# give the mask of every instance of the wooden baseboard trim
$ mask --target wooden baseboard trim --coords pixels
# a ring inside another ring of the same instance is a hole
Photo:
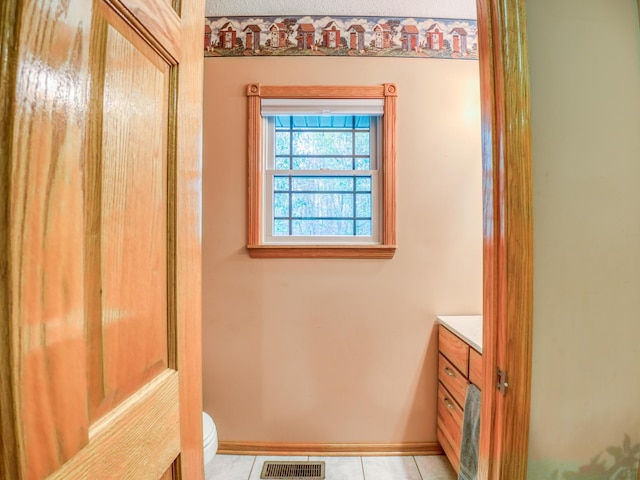
[[[326,444],[312,443],[284,443],[219,441],[218,454],[293,456],[297,455],[312,456],[412,456],[443,455],[444,451],[438,442],[426,442],[379,444],[353,444],[331,443]]]

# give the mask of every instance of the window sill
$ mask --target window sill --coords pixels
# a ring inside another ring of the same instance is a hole
[[[248,245],[247,249],[251,258],[334,258],[365,259],[392,259],[396,250],[396,245],[284,245]]]

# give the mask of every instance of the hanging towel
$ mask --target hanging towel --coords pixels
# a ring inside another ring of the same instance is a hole
[[[480,390],[472,384],[467,387],[462,430],[460,457],[460,468],[458,480],[477,480],[480,427],[481,393]]]

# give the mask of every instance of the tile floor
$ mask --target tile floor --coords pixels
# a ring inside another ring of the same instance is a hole
[[[205,466],[206,480],[259,480],[264,460],[297,461],[325,461],[325,480],[456,480],[457,476],[445,456],[421,456],[375,457],[312,457],[302,456],[288,457],[280,456],[276,457],[232,455],[216,455],[212,461]]]

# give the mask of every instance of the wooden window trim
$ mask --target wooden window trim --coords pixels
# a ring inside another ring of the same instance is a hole
[[[247,88],[248,106],[248,204],[247,248],[251,258],[354,258],[389,259],[393,257],[396,249],[396,120],[397,86],[391,82],[376,86],[266,86],[258,84],[249,84]],[[383,143],[381,164],[382,176],[381,243],[376,245],[315,245],[311,244],[297,245],[268,245],[263,243],[262,217],[263,201],[262,183],[263,177],[261,98],[318,99],[357,99],[380,98],[384,100],[383,125]]]

